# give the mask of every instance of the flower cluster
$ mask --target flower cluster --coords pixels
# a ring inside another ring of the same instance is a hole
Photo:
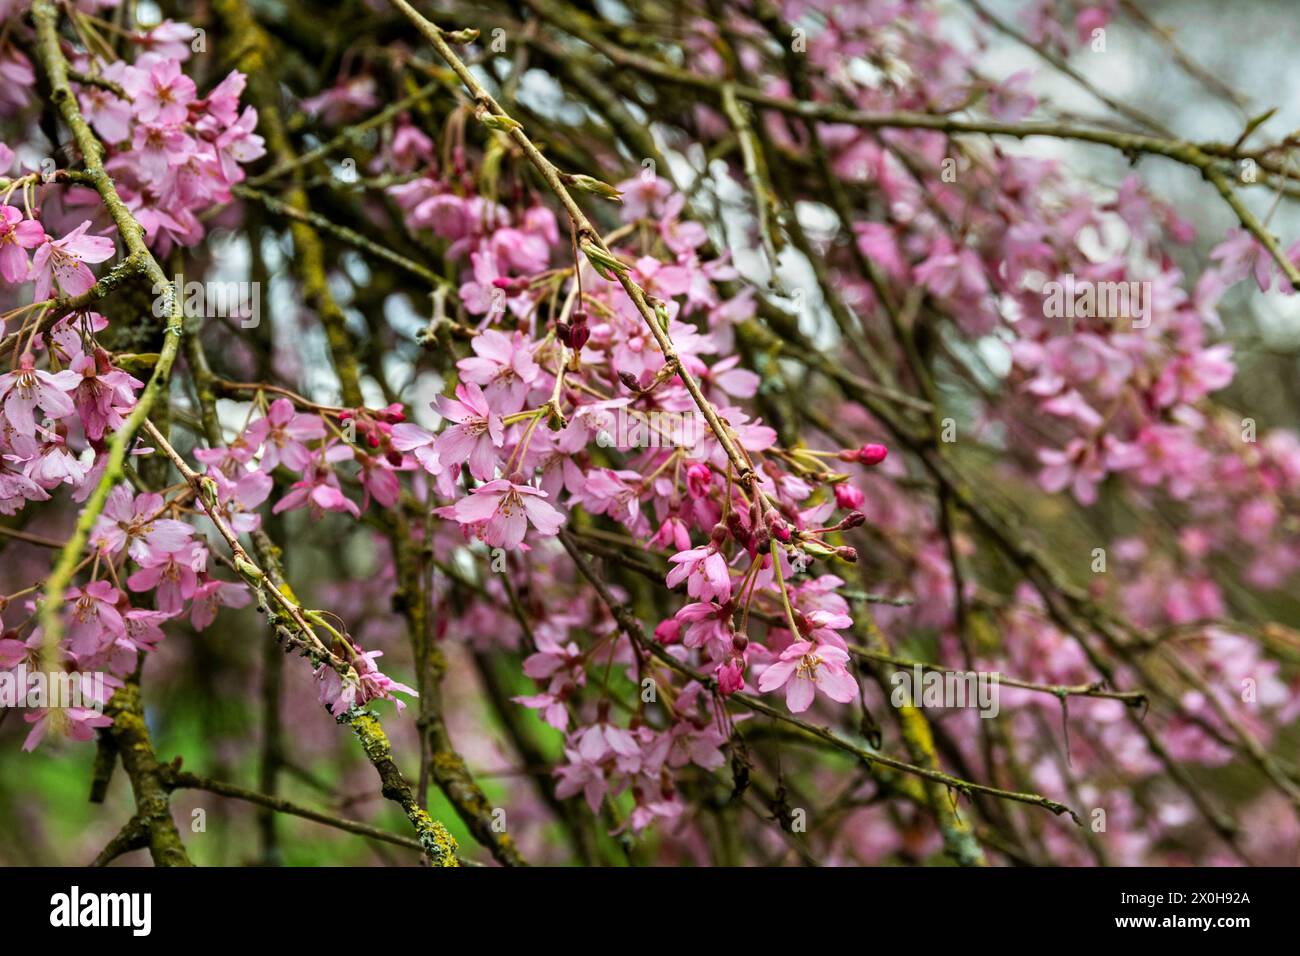
[[[141,251],[119,234],[137,222],[154,266],[174,256],[208,261],[211,217],[238,226],[235,188],[266,149],[241,71],[207,84],[195,27],[170,21],[65,53],[78,133],[102,143],[104,179],[85,160],[41,164],[50,118],[19,92],[33,63],[0,36],[0,114],[24,130],[0,151],[0,286],[6,371],[0,374],[0,515],[55,518],[17,541],[57,548],[71,571],[54,631],[39,583],[0,597],[0,664],[107,673],[107,698],[178,628],[208,636],[251,604],[312,657],[313,707],[346,722],[370,702],[419,697],[420,717],[400,724],[466,821],[482,807],[468,766],[499,759],[498,723],[531,761],[534,715],[554,744],[553,796],[582,799],[610,832],[632,836],[657,826],[668,858],[700,858],[711,837],[698,806],[727,809],[756,780],[775,821],[786,822],[786,783],[843,797],[821,846],[834,862],[969,854],[933,799],[899,809],[885,777],[850,780],[803,751],[826,744],[871,771],[878,750],[900,774],[953,770],[1007,794],[1109,808],[1111,861],[1227,859],[1186,832],[1204,805],[1173,764],[1212,770],[1238,761],[1286,776],[1267,754],[1300,713],[1286,649],[1295,632],[1257,620],[1285,602],[1299,571],[1300,438],[1230,407],[1248,359],[1220,318],[1236,293],[1291,297],[1300,243],[1278,252],[1253,220],[1209,241],[1194,272],[1197,232],[1133,172],[1098,186],[1065,164],[978,138],[1042,113],[1031,70],[993,81],[925,0],[788,0],[680,23],[672,55],[711,96],[635,104],[663,158],[603,179],[566,169],[585,159],[623,170],[624,152],[557,136],[542,148],[485,92],[450,110],[409,89],[405,48],[359,65],[349,56],[275,136],[249,275],[274,270],[277,326],[242,338],[220,322],[187,331],[189,352],[153,351],[164,331],[132,320]],[[889,685],[905,663],[930,674],[1010,675],[995,733],[974,709],[892,699]],[[1097,42],[1122,5],[1041,0],[1025,11],[1023,40],[1052,59]],[[1062,827],[981,817],[1021,859],[1092,863],[1099,850]],[[113,723],[94,707],[28,710],[28,749],[55,735],[86,741]],[[309,168],[345,145],[369,179],[308,179]],[[329,611],[308,611],[280,575],[307,574]],[[790,21],[799,31],[798,71],[767,42]],[[486,731],[464,697],[481,686],[500,717]],[[381,110],[391,64],[413,107]],[[562,23],[538,23],[537,47],[549,53]],[[493,60],[468,30],[453,45]],[[269,198],[287,169],[295,182],[283,201]],[[466,760],[438,738],[470,736]],[[106,28],[83,1],[76,25]],[[69,540],[68,503],[86,517]],[[282,216],[293,244],[269,242]],[[767,827],[755,845],[785,852]],[[626,110],[608,128],[629,140]]]

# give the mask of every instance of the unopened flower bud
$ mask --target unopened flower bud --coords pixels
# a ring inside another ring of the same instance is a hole
[[[508,295],[514,295],[526,291],[529,285],[529,281],[527,278],[499,276],[492,279],[490,284],[495,288],[505,291]]]
[[[654,636],[662,645],[669,645],[677,643],[680,639],[680,622],[675,618],[669,618],[659,623],[654,630]]]
[[[849,530],[863,525],[866,521],[866,516],[860,511],[855,510],[846,515],[839,525],[842,530]]]
[[[886,446],[876,443],[871,443],[863,446],[857,453],[857,461],[861,464],[868,466],[874,466],[884,461],[888,454],[888,450]]]
[[[860,489],[847,483],[841,483],[834,486],[834,496],[839,507],[849,509],[858,509],[865,503],[865,495]]]
[[[716,673],[718,692],[725,697],[737,692],[744,686],[744,671],[743,664],[738,660],[733,658],[720,666]]]
[[[686,483],[688,494],[692,497],[697,498],[704,497],[708,493],[712,479],[712,473],[707,464],[700,462],[693,462],[686,470]]]

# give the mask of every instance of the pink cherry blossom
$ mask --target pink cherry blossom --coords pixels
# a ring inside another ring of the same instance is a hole
[[[125,624],[117,606],[122,594],[107,581],[97,580],[89,583],[83,588],[71,588],[66,594],[71,607],[68,613],[67,630],[70,651],[79,658],[91,659],[125,632]]]
[[[464,380],[482,387],[485,399],[503,414],[510,414],[520,410],[531,385],[539,377],[540,369],[534,361],[521,333],[516,333],[513,338],[493,329],[486,329],[471,342],[476,357],[464,359],[457,363]]]
[[[665,582],[669,588],[675,587],[684,580],[688,582],[688,593],[699,601],[728,600],[731,596],[732,586],[725,559],[713,545],[686,550],[673,555],[668,559],[676,566],[669,571]]]
[[[318,415],[295,411],[293,403],[288,398],[280,398],[271,403],[266,415],[255,420],[246,431],[246,440],[250,446],[261,446],[262,454],[259,467],[268,473],[281,464],[294,471],[301,472],[307,469],[313,458],[313,453],[305,443],[325,438],[325,427]]]
[[[319,518],[326,512],[343,512],[359,519],[361,510],[343,491],[337,474],[331,465],[335,462],[350,460],[353,456],[352,450],[344,445],[332,445],[325,450],[322,462],[314,462],[309,465],[302,480],[294,483],[289,490],[272,508],[273,513],[278,514],[284,511],[308,507],[314,518]]]
[[[114,242],[109,238],[85,234],[92,223],[87,219],[59,240],[46,237],[45,242],[36,247],[31,267],[36,281],[34,294],[37,300],[48,298],[55,283],[63,295],[77,296],[89,290],[95,283],[94,275],[86,264],[103,262],[114,254]]]
[[[9,205],[0,205],[0,277],[12,284],[26,281],[31,265],[25,250],[39,247],[45,240],[44,229],[38,221],[24,218],[22,212]]]
[[[545,500],[546,494],[534,486],[515,484],[505,479],[498,479],[475,488],[472,494],[457,501],[450,514],[461,524],[479,527],[483,539],[491,546],[512,550],[520,545],[530,524],[542,535],[555,535],[564,522],[564,516]]]
[[[453,424],[440,433],[432,448],[443,468],[458,468],[468,461],[470,473],[479,480],[488,481],[493,478],[498,460],[498,449],[504,444],[504,429],[499,413],[491,407],[482,390],[477,384],[468,383],[457,386],[455,399],[439,396],[437,410]]]
[[[164,496],[155,493],[133,494],[128,484],[118,484],[110,491],[101,516],[91,534],[91,542],[106,554],[115,554],[126,548],[130,557],[138,563],[152,562],[159,555],[173,553],[185,546],[194,535],[194,528],[185,522],[161,516],[164,510]]]
[[[848,655],[846,651],[831,645],[817,645],[807,641],[797,641],[784,650],[777,661],[766,668],[759,678],[758,689],[764,694],[786,687],[786,705],[792,713],[802,713],[810,707],[817,689],[831,699],[841,703],[850,703],[858,694],[857,682],[847,670]]]
[[[132,98],[133,109],[137,117],[145,123],[174,124],[181,123],[187,118],[189,104],[194,101],[196,88],[193,80],[181,72],[181,64],[175,59],[158,57],[148,69],[128,69],[123,85]]]
[[[199,574],[206,569],[208,553],[206,547],[196,541],[190,540],[174,551],[160,553],[154,552],[147,554],[141,562],[141,569],[127,578],[127,586],[133,591],[156,591],[158,610],[170,615],[178,614],[183,609],[184,603],[195,595],[199,586]]]
[[[10,425],[21,435],[32,436],[36,430],[35,410],[39,408],[48,416],[55,419],[65,418],[75,413],[75,405],[68,392],[79,385],[82,376],[71,370],[53,373],[34,368],[34,358],[29,352],[22,356],[18,370],[0,375],[0,399],[3,403],[3,412]]]
[[[135,402],[136,392],[144,387],[144,383],[110,364],[106,354],[82,354],[72,361],[71,370],[83,377],[72,393],[72,398],[88,438],[99,440],[106,432],[118,430]]]

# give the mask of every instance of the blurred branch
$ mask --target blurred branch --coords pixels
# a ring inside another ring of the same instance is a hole
[[[162,780],[167,789],[196,789],[251,803],[271,811],[295,816],[351,833],[420,852],[424,850],[422,842],[413,838],[399,835],[369,824],[340,817],[299,805],[280,797],[259,792],[207,777],[169,767],[164,769]]]

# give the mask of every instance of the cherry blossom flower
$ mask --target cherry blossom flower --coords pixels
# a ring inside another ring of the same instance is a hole
[[[103,262],[113,255],[115,243],[109,238],[85,234],[92,222],[86,220],[60,239],[49,238],[37,247],[32,262],[32,269],[36,281],[34,295],[39,300],[48,298],[55,283],[63,295],[77,296],[89,290],[95,283],[94,275],[86,264]]]
[[[451,517],[463,525],[481,526],[481,536],[491,546],[512,550],[520,545],[530,524],[542,535],[554,535],[565,522],[564,516],[545,500],[546,493],[530,485],[515,484],[505,479],[498,479],[475,488],[472,494],[457,501],[451,510]]]
[[[133,115],[131,104],[108,89],[92,85],[85,85],[78,92],[78,100],[83,114],[99,136],[108,144],[117,144],[131,136]],[[117,61],[104,69],[100,75],[106,80],[121,84],[128,66],[123,61]]]
[[[106,353],[101,351],[94,354],[83,354],[72,360],[71,371],[81,375],[81,380],[72,393],[72,399],[88,438],[98,440],[107,432],[119,429],[134,404],[136,392],[144,387],[144,383],[122,370],[112,366]]]
[[[731,597],[732,586],[725,559],[713,545],[686,550],[673,555],[668,559],[676,566],[669,571],[665,582],[669,588],[675,587],[685,579],[688,583],[688,594],[700,601],[727,600]]]
[[[219,606],[223,605],[237,608],[247,606],[253,598],[245,584],[210,579],[197,586],[192,596],[191,623],[196,630],[201,631],[207,628],[216,618]]]
[[[150,30],[134,35],[133,40],[144,51],[168,60],[183,61],[189,59],[192,51],[192,45],[197,34],[195,28],[186,23],[177,22],[167,18]]]
[[[705,647],[713,660],[721,660],[729,654],[732,646],[732,631],[731,618],[733,609],[713,602],[696,602],[685,605],[676,613],[676,619],[683,627],[680,640],[686,647]]]
[[[1029,84],[1032,77],[1032,71],[1023,70],[1015,73],[990,91],[987,104],[990,113],[995,119],[1005,123],[1016,123],[1031,113],[1037,104],[1037,100],[1029,91]]]
[[[72,740],[85,742],[95,739],[97,729],[111,726],[114,721],[100,710],[82,707],[69,707],[56,710],[44,709],[24,714],[24,718],[32,727],[22,745],[23,751],[32,752],[48,734],[52,725],[57,726],[62,734]]]
[[[374,662],[376,658],[383,656],[381,651],[357,652],[351,660],[357,675],[355,680],[345,678],[327,664],[320,665],[315,672],[319,682],[318,691],[320,702],[326,705],[335,717],[340,717],[347,712],[372,700],[388,700],[394,703],[399,712],[405,708],[405,702],[393,694],[398,692],[412,696],[418,696],[416,691],[404,684],[393,680],[380,672]]]
[[[217,486],[217,503],[223,515],[237,533],[251,532],[261,526],[261,517],[255,510],[269,497],[274,485],[272,477],[262,470],[247,470],[243,465],[235,464],[229,474],[210,464],[207,475]]]
[[[8,205],[0,205],[0,277],[13,285],[27,280],[31,267],[26,250],[38,247],[45,241],[44,229],[38,221],[25,218],[20,210]]]
[[[30,436],[35,435],[36,425],[34,413],[38,407],[53,419],[65,418],[75,413],[75,404],[67,393],[80,384],[82,376],[71,370],[52,373],[36,369],[33,355],[24,353],[17,370],[0,375],[0,397],[5,417],[19,435]]]
[[[155,591],[158,610],[170,615],[178,614],[183,609],[184,603],[195,595],[199,586],[199,574],[205,570],[208,552],[205,546],[196,541],[190,540],[174,551],[148,553],[141,562],[141,569],[127,578],[127,586],[134,592]]]
[[[817,689],[831,699],[841,703],[850,703],[858,694],[857,682],[847,670],[848,654],[841,648],[831,645],[817,645],[808,641],[797,641],[784,650],[777,661],[767,667],[759,677],[758,688],[760,692],[767,693],[786,687],[786,705],[792,713],[802,713],[810,707]]]
[[[457,386],[455,399],[439,396],[437,410],[453,424],[440,433],[433,448],[443,468],[458,468],[468,460],[471,475],[482,481],[490,481],[494,476],[498,458],[497,449],[504,444],[504,430],[500,416],[489,404],[481,388],[472,382]]]
[[[307,506],[314,517],[319,518],[326,512],[343,512],[359,519],[361,512],[359,507],[343,493],[339,479],[330,464],[353,459],[353,451],[345,445],[331,445],[324,450],[323,461],[310,464],[302,480],[294,483],[289,490],[272,508],[274,514]]]
[[[580,755],[584,760],[597,763],[609,755],[618,755],[626,757],[634,757],[640,754],[641,749],[636,740],[628,731],[607,722],[600,722],[591,725],[577,735],[577,748]]]
[[[541,628],[535,635],[537,651],[526,658],[523,664],[523,673],[536,681],[546,681],[558,672],[562,671],[579,683],[582,679],[582,665],[583,655],[576,642],[570,641],[566,644],[562,644],[552,634],[549,628]]]
[[[512,698],[513,701],[541,712],[542,719],[553,728],[563,731],[567,729],[569,718],[568,710],[562,698],[549,691],[541,694],[520,696]]]
[[[521,332],[511,337],[493,329],[486,329],[471,342],[476,357],[464,359],[457,363],[464,381],[481,386],[486,400],[499,409],[501,414],[511,414],[522,409],[526,395],[541,371],[534,360]]]
[[[249,105],[243,112],[238,119],[224,130],[217,138],[215,145],[222,174],[228,183],[237,183],[245,177],[241,166],[255,161],[266,154],[263,137],[254,133],[258,117],[255,109]]]
[[[653,175],[641,174],[617,184],[616,188],[622,193],[622,215],[625,221],[633,221],[650,216],[662,215],[666,207],[666,201],[674,192],[670,183],[664,179]]]
[[[271,403],[266,415],[252,422],[245,431],[246,441],[253,447],[261,446],[262,452],[259,467],[268,473],[281,464],[294,471],[303,472],[313,460],[313,453],[304,443],[325,438],[325,427],[318,414],[296,412],[293,404],[288,398],[280,398]]]
[[[591,812],[598,813],[608,791],[608,787],[603,770],[594,762],[583,758],[577,750],[565,748],[565,753],[568,763],[558,766],[555,772],[557,779],[556,788],[556,797],[563,799],[582,793]]]
[[[194,101],[196,88],[194,82],[181,71],[181,63],[175,59],[158,57],[145,69],[128,68],[123,83],[124,88],[131,96],[134,113],[142,121],[148,123],[173,124],[181,123],[187,118],[189,104]]]
[[[67,626],[68,644],[73,654],[80,658],[90,658],[99,653],[117,637],[125,633],[125,624],[117,606],[122,594],[107,581],[98,580],[89,582],[83,589],[75,587],[68,590],[66,597],[70,604]]]
[[[64,437],[57,431],[38,430],[39,442],[34,455],[23,464],[23,473],[44,488],[49,489],[61,484],[78,485],[84,480],[87,470],[78,457],[70,450]]]
[[[726,763],[726,758],[721,748],[727,742],[727,736],[712,721],[701,727],[690,721],[678,720],[667,733],[659,735],[654,747],[647,756],[648,763],[657,764],[665,763],[674,769],[682,767],[689,763],[709,771],[718,769]]]
[[[156,493],[133,494],[128,484],[117,484],[110,491],[102,513],[90,537],[91,542],[105,554],[116,554],[125,547],[132,559],[141,564],[156,559],[159,555],[173,553],[185,546],[194,535],[194,528],[183,521],[160,517],[164,510],[164,497]]]
[[[396,506],[400,497],[400,483],[392,465],[386,457],[359,454],[355,457],[360,466],[358,479],[363,489],[363,498],[362,509],[368,507],[371,497],[382,507],[389,508]]]

